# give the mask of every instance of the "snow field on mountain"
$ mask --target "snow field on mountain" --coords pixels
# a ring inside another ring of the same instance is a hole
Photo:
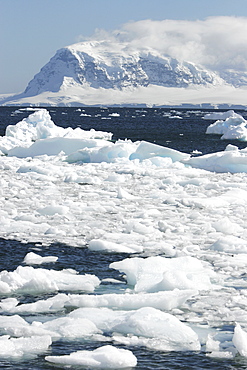
[[[197,157],[145,142],[118,141],[112,144],[110,133],[57,128],[51,120],[46,110],[38,110],[15,126],[7,128],[5,137],[0,138],[0,147],[3,154],[0,158],[0,237],[36,243],[39,249],[30,250],[15,271],[0,271],[0,342],[0,357],[25,356],[46,352],[51,343],[61,338],[71,341],[77,338],[111,344],[98,352],[66,354],[62,356],[46,356],[48,361],[67,364],[88,364],[85,359],[94,362],[96,367],[122,368],[122,354],[112,347],[118,345],[141,346],[160,351],[202,351],[213,357],[233,357],[238,353],[245,357],[247,352],[247,286],[245,277],[247,260],[247,160],[246,151],[228,147],[226,151]],[[80,248],[88,248],[98,253],[128,253],[128,258],[109,264],[110,269],[118,271],[122,280],[101,284],[96,267],[94,275],[80,274],[72,268],[60,271],[45,268],[45,263],[58,263],[57,255],[42,257],[42,248],[53,242],[60,242]],[[18,295],[41,296],[22,304]],[[130,353],[128,366],[134,366],[134,359]],[[40,316],[40,312],[53,315]]]

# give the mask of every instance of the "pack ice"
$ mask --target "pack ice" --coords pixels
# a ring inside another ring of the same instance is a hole
[[[135,366],[138,360],[132,352],[117,347],[125,345],[135,348],[140,346],[159,351],[200,351],[210,357],[232,358],[238,354],[247,357],[247,295],[245,278],[247,261],[247,150],[228,145],[225,151],[196,157],[144,141],[119,140],[113,144],[112,133],[57,127],[46,109],[37,109],[16,125],[7,127],[5,136],[0,138],[0,205],[0,234],[2,238],[18,240],[23,243],[32,242],[37,248],[31,248],[13,271],[1,270],[0,275],[0,354],[1,358],[36,356],[43,356],[47,361],[71,366],[76,365],[114,369]],[[109,264],[110,271],[117,273],[120,279],[98,278],[96,265],[94,275],[79,273],[73,268],[57,270],[58,256],[45,254],[45,246],[57,241],[78,248],[87,248],[95,253],[127,253],[127,257]],[[246,141],[246,123],[242,117],[231,111],[224,115],[205,117],[216,121],[206,132]],[[60,356],[52,356],[52,343],[60,339],[71,342],[77,340],[99,342],[99,348],[93,351],[68,352]]]

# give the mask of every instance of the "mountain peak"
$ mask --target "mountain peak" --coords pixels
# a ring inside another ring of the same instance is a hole
[[[33,96],[46,91],[57,92],[62,88],[64,89],[67,85],[72,86],[89,86],[93,88],[120,89],[120,90],[131,87],[154,85],[170,87],[186,87],[192,85],[206,85],[210,84],[214,85],[221,84],[222,80],[214,73],[189,62],[181,62],[171,57],[160,55],[157,51],[150,48],[139,50],[134,50],[125,43],[113,43],[106,40],[104,41],[89,41],[71,45],[67,47],[60,49],[32,80],[29,83],[24,93],[27,96]]]
[[[247,74],[228,71],[223,71],[219,74],[204,67],[188,61],[179,60],[163,54],[155,48],[142,46],[135,49],[133,44],[108,40],[87,41],[73,44],[58,50],[50,60],[28,84],[24,92],[1,100],[1,105],[19,105],[95,105],[100,104],[107,105],[118,104],[122,105],[145,104],[149,106],[154,104],[163,105],[170,105],[194,102],[198,104],[210,103],[214,104],[235,102],[236,87],[241,89],[241,102],[245,100],[245,90],[241,87],[247,84]]]

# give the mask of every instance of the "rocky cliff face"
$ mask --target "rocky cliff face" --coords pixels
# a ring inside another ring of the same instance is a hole
[[[216,74],[193,64],[188,62],[182,62],[166,56],[162,56],[153,50],[144,50],[142,51],[130,50],[123,46],[109,47],[109,43],[97,42],[86,42],[73,45],[59,50],[41,70],[29,83],[24,93],[27,96],[34,96],[46,91],[57,92],[62,88],[71,87],[86,86],[94,88],[115,89],[123,89],[141,86],[156,85],[168,87],[186,87],[192,85],[215,85],[222,84],[223,80]]]

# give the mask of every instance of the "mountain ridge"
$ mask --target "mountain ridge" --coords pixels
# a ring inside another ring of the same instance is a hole
[[[125,88],[142,86],[155,85],[169,87],[186,87],[192,85],[205,85],[209,84],[216,85],[225,83],[218,75],[194,64],[186,61],[180,62],[173,58],[166,56],[158,55],[154,50],[136,51],[129,50],[125,47],[120,48],[116,51],[108,50],[105,42],[95,44],[86,42],[74,45],[60,49],[30,82],[24,92],[25,96],[36,95],[45,91],[58,92],[63,84],[63,78],[66,77],[66,84],[70,79],[70,84],[75,86],[79,85],[95,88],[115,88],[121,90]],[[105,49],[101,46],[105,44]]]
[[[75,102],[86,105],[88,93],[92,97],[92,104],[104,104],[104,99],[97,100],[97,96],[104,90],[104,94],[108,95],[110,100],[112,95],[122,96],[126,103],[137,103],[133,99],[133,92],[144,91],[143,87],[151,91],[155,86],[157,91],[161,92],[160,87],[164,87],[164,91],[173,88],[180,90],[183,89],[214,88],[234,86],[234,80],[237,87],[247,84],[247,77],[239,72],[229,74],[227,70],[220,74],[188,61],[180,61],[167,55],[163,55],[157,50],[150,48],[135,49],[126,43],[117,43],[106,41],[88,41],[75,44],[59,49],[46,65],[45,64],[29,83],[23,93],[9,97],[0,101],[1,105],[15,104],[14,102],[21,104],[42,104],[42,95],[51,96],[46,98],[45,105],[49,105],[50,98],[50,105],[71,103],[75,95]],[[167,96],[164,96],[164,104],[167,100]],[[95,103],[93,101],[93,95],[95,95]],[[185,99],[182,103],[188,103]],[[152,99],[150,95],[150,105]]]

